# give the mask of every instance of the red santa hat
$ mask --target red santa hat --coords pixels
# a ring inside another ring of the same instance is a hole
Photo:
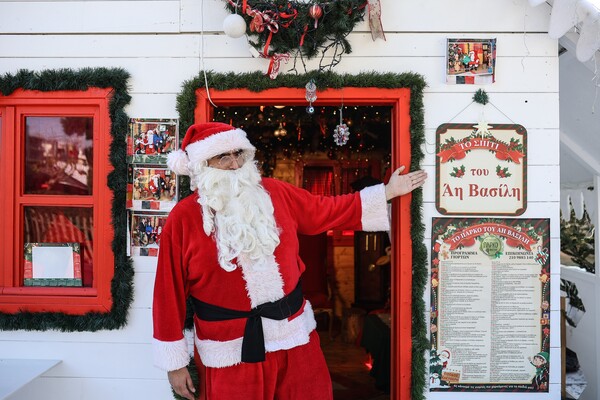
[[[167,158],[167,164],[172,171],[180,175],[190,175],[190,164],[206,161],[215,156],[225,153],[238,150],[244,150],[250,152],[253,157],[256,148],[249,142],[245,131],[227,124],[219,122],[211,122],[191,125],[188,129],[179,150],[170,153]]]

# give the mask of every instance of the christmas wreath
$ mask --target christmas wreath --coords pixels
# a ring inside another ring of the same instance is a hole
[[[239,5],[239,0],[226,0],[226,6],[232,13],[241,15],[246,23],[245,33],[253,38],[248,40],[261,57],[271,58],[270,74],[273,69],[273,64],[277,65],[280,60],[288,61],[290,54],[308,59],[321,56],[320,70],[333,67],[340,62],[342,53],[349,54],[353,50],[347,38],[357,23],[363,20],[366,8],[369,10],[369,19],[373,40],[380,37],[385,39],[380,20],[380,6],[378,0],[355,0],[315,1],[305,2],[282,0],[269,1],[261,0],[256,1],[244,0]],[[329,50],[333,51],[331,60],[328,65],[323,65],[324,57]],[[237,25],[234,29],[243,34],[245,26],[241,26]],[[228,35],[227,23],[226,19],[225,30]]]

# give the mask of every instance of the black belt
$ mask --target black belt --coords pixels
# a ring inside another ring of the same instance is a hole
[[[200,320],[209,321],[222,321],[243,318],[247,318],[243,339],[241,361],[249,363],[253,363],[260,362],[265,360],[265,348],[263,328],[261,317],[277,320],[282,320],[287,318],[299,311],[303,303],[303,297],[300,281],[295,289],[288,295],[276,301],[262,304],[248,311],[235,310],[221,307],[200,301],[192,296],[191,298],[195,313]]]

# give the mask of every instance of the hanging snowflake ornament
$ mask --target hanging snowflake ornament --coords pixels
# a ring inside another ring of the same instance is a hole
[[[342,107],[340,107],[340,120],[339,124],[335,127],[333,137],[335,142],[338,146],[342,146],[346,144],[349,140],[350,132],[348,127],[343,121]]]
[[[309,106],[305,109],[308,114],[313,114],[314,112],[314,108],[311,104],[316,101],[317,97],[316,93],[317,87],[314,81],[314,80],[311,79],[305,86],[306,90],[305,97],[308,102],[309,102]]]
[[[335,142],[338,146],[342,146],[346,144],[348,142],[350,134],[349,129],[346,124],[341,123],[343,124],[340,124],[335,127],[333,137]]]

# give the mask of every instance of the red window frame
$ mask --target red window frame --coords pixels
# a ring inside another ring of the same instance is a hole
[[[0,96],[0,115],[2,119],[0,134],[0,187],[4,193],[0,196],[0,312],[13,313],[22,311],[37,312],[57,312],[80,315],[90,312],[109,312],[112,306],[111,281],[114,275],[114,257],[111,245],[113,234],[111,219],[112,192],[107,185],[107,177],[112,168],[109,160],[110,140],[110,124],[109,105],[112,89],[92,88],[84,91],[60,91],[44,92],[19,89],[7,96]],[[80,206],[93,208],[93,230],[92,267],[93,279],[91,287],[43,287],[23,286],[23,209],[27,206]],[[82,116],[93,117],[93,193],[89,195],[43,195],[23,194],[25,147],[25,119],[29,116]]]
[[[392,293],[391,304],[392,308],[391,341],[391,399],[410,399],[412,362],[412,268],[411,207],[411,194],[392,201],[392,238],[391,275]],[[411,91],[407,88],[397,88],[393,89],[347,87],[343,89],[327,89],[319,92],[317,106],[339,106],[341,99],[348,105],[368,106],[372,105],[392,107],[391,115],[392,137],[391,147],[392,165],[394,169],[402,165],[411,166],[410,101]],[[214,113],[213,104],[220,106],[283,105],[306,105],[304,89],[283,87],[261,91],[259,95],[246,89],[234,89],[222,91],[210,90],[210,98],[204,88],[196,90],[197,103],[194,114],[195,123],[212,121]]]

